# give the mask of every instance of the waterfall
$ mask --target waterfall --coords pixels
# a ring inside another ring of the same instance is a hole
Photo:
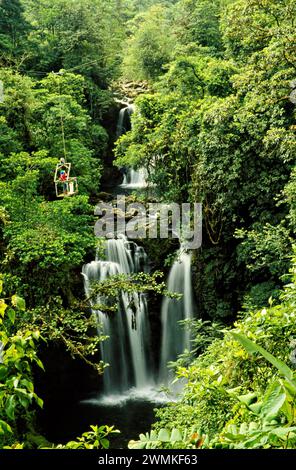
[[[179,321],[193,318],[195,309],[194,305],[192,284],[191,267],[191,253],[186,252],[182,246],[181,247],[177,259],[174,263],[170,271],[167,283],[168,291],[182,294],[182,298],[178,300],[166,297],[163,299],[161,311],[162,329],[161,357],[160,366],[160,382],[168,382],[169,374],[167,363],[176,360],[178,355],[184,352],[185,349],[190,350],[190,334],[189,330],[180,325]]]
[[[129,189],[138,189],[145,188],[147,185],[147,172],[145,168],[141,168],[137,170],[133,169],[134,168],[129,168],[124,176],[124,179],[122,184],[121,185],[122,188]]]
[[[117,312],[105,312],[102,306],[108,304],[111,300],[100,295],[91,299],[91,307],[98,320],[98,332],[108,338],[100,343],[101,360],[108,365],[103,373],[104,397],[117,398],[130,393],[131,389],[142,395],[147,392],[151,395],[151,390],[155,390],[155,382],[153,378],[152,369],[150,337],[150,329],[146,295],[138,292],[132,293],[123,292],[119,294]],[[190,332],[178,324],[182,320],[193,318],[194,310],[191,270],[191,254],[182,246],[168,276],[167,286],[169,291],[182,294],[182,299],[172,299],[165,297],[162,302],[161,311],[162,333],[159,375],[159,384],[168,383],[169,376],[167,365],[168,361],[175,361],[178,355],[190,348]],[[98,254],[94,261],[84,265],[82,271],[86,296],[91,298],[93,281],[101,282],[115,275],[122,274],[128,275],[147,271],[147,256],[144,249],[128,239],[124,234],[117,234],[114,238],[105,240],[105,259],[99,259]],[[146,186],[147,173],[143,167],[137,170],[129,168],[120,187],[127,188],[142,188]],[[120,136],[130,128],[130,117],[135,108],[130,104],[120,110],[116,134]]]
[[[117,129],[116,134],[117,138],[124,134],[129,130],[131,129],[131,117],[135,110],[135,108],[133,104],[131,104],[127,103],[125,107],[120,110],[117,125]]]
[[[152,379],[150,368],[149,348],[150,332],[146,296],[142,293],[130,293],[122,292],[119,299],[119,307],[117,312],[109,314],[93,309],[101,326],[102,334],[110,338],[100,344],[102,360],[110,366],[105,369],[103,377],[104,385],[104,390],[107,395],[122,393],[132,387],[143,388],[152,384]],[[82,272],[84,277],[85,291],[88,297],[91,293],[91,281],[103,281],[112,275],[121,274],[128,274],[145,271],[147,264],[147,256],[143,248],[128,240],[124,235],[119,235],[118,238],[106,240],[106,261],[97,259],[84,266]],[[104,304],[107,300],[99,296],[92,302],[93,307]]]
[[[124,177],[123,182],[119,187],[126,189],[139,189],[147,187],[147,172],[145,168],[133,169],[135,168],[127,168]],[[134,104],[127,104],[127,106],[121,109],[119,115],[117,126],[117,138],[118,138],[132,128],[131,117],[135,110]]]

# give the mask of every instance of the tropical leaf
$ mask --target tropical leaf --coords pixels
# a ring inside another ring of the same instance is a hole
[[[243,334],[234,332],[230,332],[234,339],[238,341],[250,354],[259,353],[266,359],[274,366],[278,369],[280,373],[286,377],[289,381],[293,381],[293,372],[282,360],[278,359],[271,354],[262,347],[258,345],[252,341]],[[295,386],[296,388],[296,383]]]
[[[278,414],[284,404],[287,397],[286,393],[282,385],[278,381],[274,381],[268,388],[264,396],[264,397],[260,414],[262,415],[265,420],[269,421],[275,418]]]
[[[18,309],[18,310],[23,311],[24,311],[26,307],[25,300],[22,298],[16,295],[13,295],[11,299],[12,305]]]

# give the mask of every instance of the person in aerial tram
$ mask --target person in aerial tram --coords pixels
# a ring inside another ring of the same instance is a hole
[[[67,181],[68,179],[68,175],[65,170],[63,170],[60,172],[60,176],[59,178],[62,183],[63,181],[63,193],[66,195],[68,191],[68,185]]]
[[[70,177],[71,167],[71,163],[66,163],[65,159],[62,157],[56,167],[54,179],[56,194],[57,197],[65,197],[72,196],[78,193],[78,184],[77,177]]]

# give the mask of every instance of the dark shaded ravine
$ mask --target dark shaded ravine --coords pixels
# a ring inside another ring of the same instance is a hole
[[[110,447],[115,449],[126,448],[130,439],[137,439],[140,433],[144,433],[148,431],[155,419],[154,409],[157,405],[151,402],[139,399],[132,399],[122,403],[106,405],[92,403],[78,402],[75,403],[53,402],[42,413],[41,425],[43,433],[50,442],[61,443],[65,443],[76,438],[84,432],[88,430],[91,424],[98,425],[106,425],[113,426],[120,430],[120,434],[110,439]]]

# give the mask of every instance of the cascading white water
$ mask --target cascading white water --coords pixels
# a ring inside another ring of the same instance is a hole
[[[193,295],[191,269],[191,261],[192,255],[181,246],[177,259],[171,268],[167,283],[168,291],[182,294],[182,299],[174,299],[166,297],[163,299],[161,311],[162,329],[161,357],[160,366],[160,375],[159,373],[160,382],[167,383],[170,375],[166,364],[170,361],[175,361],[179,354],[183,353],[185,349],[190,350],[190,331],[179,324],[180,320],[193,319],[195,309]]]
[[[127,168],[125,173],[123,183],[119,186],[125,189],[139,189],[147,187],[147,172],[145,168],[133,169],[135,168]],[[132,126],[131,121],[131,117],[135,110],[134,104],[127,104],[127,106],[121,109],[119,115],[117,126],[117,138],[126,133],[128,129]]]
[[[103,376],[105,398],[116,399],[130,393],[131,389],[142,394],[149,390],[150,395],[155,386],[150,355],[150,329],[146,296],[142,293],[131,293],[121,292],[119,296],[119,306],[117,312],[107,314],[100,310],[99,306],[105,304],[109,300],[99,296],[91,301],[93,311],[97,316],[101,334],[108,336],[107,340],[100,343],[102,361],[110,366],[105,369]],[[164,297],[161,308],[162,334],[159,376],[159,384],[168,383],[169,376],[167,365],[168,361],[175,361],[178,355],[186,349],[190,349],[190,332],[180,326],[179,321],[192,318],[194,314],[194,306],[191,273],[191,255],[181,246],[177,259],[171,269],[167,283],[169,291],[182,294],[182,299],[177,300]],[[106,255],[105,260],[97,259],[83,266],[84,283],[86,295],[90,297],[92,290],[92,281],[103,281],[116,274],[129,274],[143,272],[147,269],[147,256],[143,248],[131,241],[124,235],[118,234],[116,238],[106,239]],[[142,168],[135,170],[130,168],[125,176],[121,188],[142,188],[146,186],[147,172]],[[130,117],[134,110],[133,105],[128,105],[120,111],[117,129],[117,136],[121,135],[127,131],[130,125]]]
[[[147,172],[145,168],[140,168],[136,170],[132,168],[129,168],[124,176],[124,179],[122,184],[121,185],[122,188],[129,189],[139,189],[147,187]]]
[[[142,388],[152,384],[152,378],[149,354],[149,346],[150,332],[146,296],[141,293],[130,293],[122,292],[119,301],[120,305],[118,311],[108,315],[98,310],[93,310],[97,316],[104,335],[109,336],[107,340],[101,343],[101,352],[102,360],[109,365],[103,376],[105,394],[111,394],[122,393],[131,387]],[[119,235],[117,239],[106,240],[106,255],[107,261],[95,260],[83,267],[83,273],[85,285],[85,291],[88,297],[91,293],[91,281],[103,281],[112,275],[121,274],[129,274],[144,271],[147,264],[147,257],[144,249],[131,242],[123,235]],[[98,296],[92,303],[93,306],[103,304],[106,300]]]
[[[134,105],[132,104],[127,103],[125,107],[120,110],[117,125],[117,130],[116,134],[117,138],[124,134],[130,129],[131,125],[131,115],[134,113],[135,109]]]

